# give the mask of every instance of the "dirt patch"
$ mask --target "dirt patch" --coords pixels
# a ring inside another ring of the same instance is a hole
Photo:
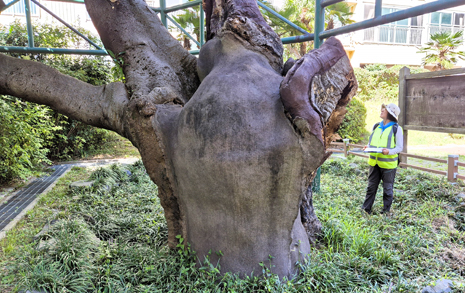
[[[451,219],[446,216],[444,216],[437,218],[433,219],[432,224],[433,228],[436,233],[441,231],[445,231],[449,234],[454,234],[458,232],[458,231],[455,227],[455,220]]]
[[[451,243],[449,247],[443,249],[441,257],[451,268],[455,270],[463,276],[465,275],[465,248],[459,246]]]
[[[465,248],[450,241],[447,241],[441,251],[440,256],[443,261],[449,265],[452,269],[457,271],[460,275],[465,275]],[[447,233],[450,237],[455,239],[460,238],[465,238],[464,234],[459,232],[455,227],[455,221],[445,216],[437,218],[433,219],[432,224],[433,228],[436,233],[443,232]],[[461,241],[465,240],[465,239],[460,239]]]

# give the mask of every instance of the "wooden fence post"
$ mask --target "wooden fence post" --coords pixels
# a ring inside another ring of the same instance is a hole
[[[407,153],[408,134],[408,130],[404,128],[406,124],[407,126],[406,107],[407,85],[407,78],[410,74],[410,69],[404,66],[399,73],[399,88],[398,105],[401,111],[398,120],[399,125],[403,128],[403,148],[402,152]],[[407,156],[400,156],[400,162],[407,164],[408,162]]]
[[[344,147],[344,157],[346,157],[347,159],[348,155],[348,144],[350,140],[351,139],[343,139],[344,144],[343,149]]]
[[[458,162],[459,156],[457,155],[448,155],[448,165],[447,178],[449,182],[455,182],[457,181],[458,169]]]

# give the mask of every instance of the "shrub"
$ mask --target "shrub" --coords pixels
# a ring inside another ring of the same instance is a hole
[[[46,156],[48,151],[44,146],[45,142],[52,134],[56,129],[50,118],[51,110],[47,107],[28,103],[12,97],[0,96],[0,137],[0,182],[6,182],[15,178],[19,178],[23,179],[33,174],[41,163],[48,163],[49,161]]]
[[[388,68],[382,64],[371,64],[362,69],[363,68],[356,68],[354,69],[359,88],[356,96],[362,101],[367,101],[373,99],[377,99],[385,101],[396,101],[398,96],[399,72],[403,65],[398,65]],[[424,69],[411,67],[410,69],[412,74],[428,71]]]
[[[23,178],[29,175],[37,164],[41,162],[50,162],[46,159],[61,160],[83,156],[103,143],[108,135],[108,131],[89,126],[60,114],[44,106],[34,106],[11,97],[0,96],[2,113],[6,113],[0,122],[2,129],[0,139],[2,173],[0,179],[2,181],[10,180],[16,177]],[[27,53],[10,53],[11,56],[40,62],[48,65],[58,70],[62,73],[72,76],[82,81],[95,85],[101,85],[111,82],[111,61],[107,58],[99,56],[80,56]],[[64,27],[60,27],[48,24],[35,24],[34,31],[38,33],[34,37],[35,45],[39,47],[72,48],[88,48],[88,44],[76,34]],[[17,21],[12,23],[7,27],[0,25],[0,45],[9,46],[27,46],[27,31],[26,26]],[[93,36],[89,32],[78,29],[93,41],[98,43],[98,39]],[[15,128],[21,131],[14,132]]]
[[[367,110],[363,103],[358,98],[353,98],[349,104],[347,108],[348,111],[337,133],[343,138],[349,138],[353,142],[357,142],[363,139],[368,133],[365,128],[366,124],[365,119],[366,121]]]

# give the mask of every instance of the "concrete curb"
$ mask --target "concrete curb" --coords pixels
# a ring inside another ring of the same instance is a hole
[[[59,164],[56,164],[56,166],[63,165],[69,165],[68,169],[46,188],[42,193],[38,194],[36,198],[26,207],[12,220],[0,231],[0,240],[4,238],[9,230],[15,227],[18,222],[25,216],[27,212],[33,209],[42,196],[49,192],[56,184],[58,180],[68,173],[73,166],[82,167],[104,167],[104,166],[116,163],[127,164],[132,164],[141,159],[137,158],[129,158],[125,159],[117,159],[99,160],[79,161],[67,162]],[[30,182],[27,186],[13,192],[7,196],[0,200],[0,205],[5,202],[11,199],[15,195],[19,192],[28,188],[31,183],[35,180],[39,179],[38,177]]]
[[[9,230],[10,230],[15,227],[18,222],[25,216],[28,211],[33,209],[42,196],[46,194],[57,184],[58,180],[68,173],[71,169],[72,168],[69,168],[61,175],[40,194],[26,207],[12,220],[8,224],[8,225],[3,228],[0,232],[0,240],[4,238]],[[19,190],[15,192],[15,193],[8,197],[9,198],[10,198],[18,192],[21,190]]]

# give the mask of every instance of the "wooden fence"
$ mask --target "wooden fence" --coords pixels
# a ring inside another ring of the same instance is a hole
[[[446,176],[449,182],[455,182],[459,179],[465,180],[465,176],[458,173],[458,167],[465,167],[465,162],[459,162],[459,155],[449,155],[447,160],[443,159],[432,158],[424,156],[417,155],[401,152],[400,154],[401,160],[400,167],[405,168],[411,168]],[[356,152],[351,150],[353,148],[359,148],[361,151],[365,145],[350,144],[348,140],[344,139],[344,142],[335,142],[331,143],[331,148],[327,150],[336,153],[343,153],[346,158],[349,155],[353,155],[365,158],[369,157],[368,155],[362,152]],[[430,161],[440,163],[447,164],[447,171],[442,171],[424,167],[414,165],[406,163],[408,157]]]

